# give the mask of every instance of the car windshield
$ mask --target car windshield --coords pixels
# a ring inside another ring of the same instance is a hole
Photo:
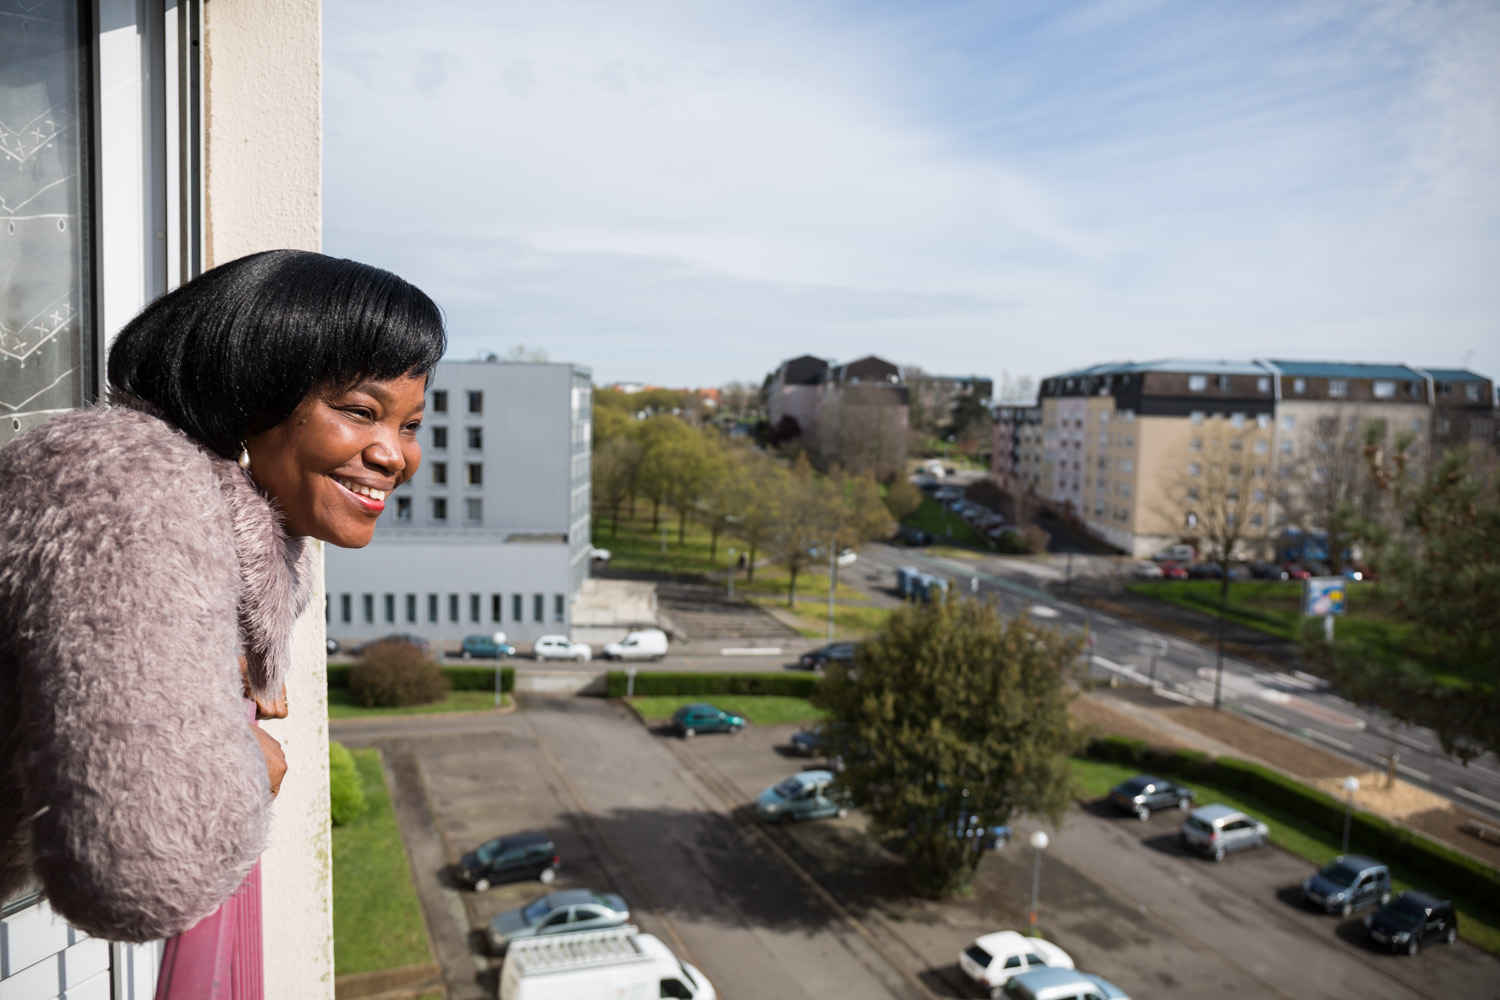
[[[993,958],[989,953],[977,944],[972,944],[966,951],[966,955],[978,965],[982,968],[987,968]]]
[[[780,797],[789,799],[798,796],[802,790],[802,784],[797,778],[791,777],[776,785],[773,790]]]
[[[1327,866],[1320,872],[1321,876],[1337,886],[1346,887],[1352,885],[1360,873],[1360,869],[1341,862],[1334,862]]]
[[[689,970],[686,965],[679,961],[679,967],[687,981],[692,984],[696,991],[699,985],[696,979]]]
[[[529,923],[535,923],[547,916],[552,910],[548,897],[541,897],[522,909],[522,917]]]
[[[1212,828],[1211,824],[1195,816],[1190,816],[1186,821],[1186,825],[1199,832],[1211,832]]]
[[[475,852],[480,863],[487,864],[493,860],[502,847],[502,842],[499,838],[486,843],[478,847]]]
[[[1143,777],[1139,777],[1128,780],[1119,786],[1119,790],[1125,794],[1131,796],[1139,794],[1151,784],[1150,779]]]
[[[1425,908],[1402,897],[1385,909],[1384,916],[1399,927],[1413,928],[1419,925],[1426,916]]]

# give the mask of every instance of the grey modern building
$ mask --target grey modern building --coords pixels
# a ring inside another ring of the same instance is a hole
[[[431,378],[422,434],[423,460],[417,476],[392,494],[370,545],[363,550],[326,549],[328,635],[340,641],[360,640],[395,632],[416,634],[450,647],[467,635],[504,631],[511,642],[527,643],[546,633],[570,633],[573,600],[589,575],[591,406],[590,371],[572,364],[444,361]]]

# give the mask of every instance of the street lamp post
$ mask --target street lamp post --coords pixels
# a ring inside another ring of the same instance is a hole
[[[1037,936],[1037,918],[1041,853],[1048,847],[1049,837],[1045,831],[1038,830],[1031,835],[1030,840],[1031,845],[1034,849],[1034,867],[1031,904],[1029,920],[1029,932],[1032,937]]]
[[[500,647],[505,644],[506,634],[502,631],[493,632],[492,640],[496,646],[495,656],[496,660],[495,681],[495,708],[500,708],[502,701],[502,666],[503,658]]]
[[[1225,634],[1225,619],[1227,612],[1227,586],[1221,586],[1221,601],[1218,621],[1213,709],[1216,711],[1220,710]]]
[[[1346,812],[1343,831],[1342,853],[1347,854],[1349,850],[1353,794],[1359,789],[1359,782],[1356,777],[1350,776],[1343,779],[1342,786],[1346,794]]]

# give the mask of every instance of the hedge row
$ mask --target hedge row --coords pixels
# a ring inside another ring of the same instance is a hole
[[[807,674],[766,673],[693,673],[658,672],[637,672],[632,690],[635,695],[678,696],[730,694],[743,695],[775,695],[808,698],[819,682],[818,676]],[[610,670],[607,675],[607,696],[623,697],[627,689],[627,673],[622,670]]]
[[[495,670],[494,666],[465,665],[461,666],[443,666],[442,670],[449,680],[450,690],[459,691],[479,690],[490,691],[494,690]],[[328,687],[348,688],[351,671],[356,664],[329,664],[327,668]],[[501,668],[501,687],[503,692],[513,691],[515,682],[515,667],[506,666]]]
[[[1126,764],[1186,780],[1208,780],[1226,789],[1241,792],[1297,817],[1311,826],[1341,832],[1346,804],[1338,798],[1255,763],[1227,757],[1215,758],[1194,751],[1157,749],[1139,740],[1110,736],[1092,740],[1085,754],[1097,760]],[[1407,876],[1417,876],[1474,899],[1500,901],[1500,871],[1445,845],[1372,814],[1358,810],[1352,814],[1349,846],[1404,869]]]

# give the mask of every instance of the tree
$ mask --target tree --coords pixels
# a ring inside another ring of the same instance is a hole
[[[888,486],[884,502],[892,517],[899,522],[916,513],[921,507],[923,495],[920,489],[904,477],[897,477]]]
[[[1355,547],[1362,524],[1378,517],[1378,493],[1365,454],[1366,432],[1385,438],[1385,421],[1369,419],[1352,408],[1318,418],[1312,426],[1303,429],[1296,461],[1279,470],[1278,477],[1286,520],[1308,536],[1324,536],[1331,573],[1338,575],[1345,570],[1346,555]]]
[[[664,498],[679,516],[678,545],[684,544],[686,520],[694,510],[720,466],[714,442],[700,431],[688,428],[686,433],[675,434],[662,443],[659,455],[660,465],[665,481]]]
[[[1364,525],[1382,588],[1390,591],[1401,616],[1415,627],[1415,635],[1395,652],[1358,639],[1339,638],[1331,647],[1309,634],[1303,645],[1309,660],[1324,667],[1347,697],[1377,705],[1404,722],[1434,729],[1446,751],[1467,762],[1487,751],[1500,751],[1500,692],[1494,681],[1494,665],[1500,653],[1500,477],[1491,458],[1460,449],[1443,456],[1427,474],[1410,476],[1412,441],[1401,441],[1388,453],[1372,435],[1366,450],[1374,478],[1401,518],[1395,527],[1369,522]]]
[[[761,451],[752,449],[737,449],[732,455],[730,477],[735,484],[732,500],[731,533],[745,544],[747,555],[747,581],[753,581],[758,553],[768,545],[777,525],[780,511],[779,499],[784,491],[789,474],[782,465]]]
[[[652,532],[660,528],[660,508],[668,500],[677,457],[678,444],[686,438],[695,436],[696,432],[676,417],[668,414],[658,414],[642,422],[637,433],[643,448],[643,453],[637,485],[638,491],[652,502]]]
[[[791,475],[778,483],[780,488],[775,499],[776,524],[768,539],[768,547],[777,561],[787,568],[789,575],[788,607],[795,607],[797,576],[815,560],[813,550],[828,543],[830,526],[834,523],[833,504],[837,503],[824,483],[815,478],[805,455],[800,454]]]
[[[950,418],[941,434],[959,442],[970,443],[987,438],[991,423],[990,411],[984,400],[972,394],[958,395],[954,401]]]
[[[905,834],[902,849],[910,882],[917,891],[936,896],[952,893],[969,882],[981,855],[974,839],[953,837],[953,827],[972,818],[981,827],[1008,824],[1017,812],[1044,816],[1057,823],[1068,804],[1073,786],[1068,757],[1082,742],[1067,712],[1071,694],[1066,672],[1080,650],[1079,641],[1021,618],[1004,620],[992,605],[955,597],[928,604],[899,608],[876,636],[860,647],[851,666],[832,665],[812,699],[828,712],[829,749],[846,764],[837,781],[868,817],[877,837]]]
[[[632,437],[619,434],[596,443],[592,454],[591,475],[592,492],[595,508],[609,512],[611,520],[611,538],[617,534],[620,507],[634,495],[640,470],[643,451],[641,444]]]

